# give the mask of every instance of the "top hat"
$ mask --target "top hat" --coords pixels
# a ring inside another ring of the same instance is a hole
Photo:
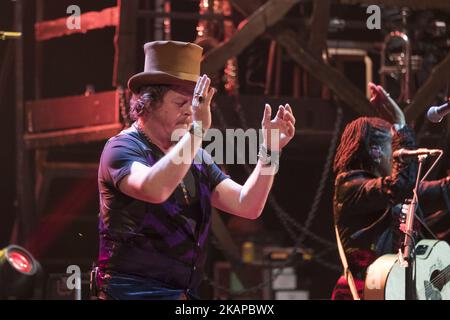
[[[128,88],[134,93],[139,93],[141,87],[149,85],[178,85],[194,87],[200,75],[200,65],[203,48],[195,44],[176,41],[155,41],[144,44],[145,60],[144,71],[134,75],[128,80]]]

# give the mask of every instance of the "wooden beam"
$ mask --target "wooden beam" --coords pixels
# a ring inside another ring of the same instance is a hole
[[[232,17],[224,14],[219,14],[207,13],[203,14],[192,12],[177,12],[173,11],[169,12],[160,12],[152,10],[138,10],[138,18],[147,18],[147,20],[158,18],[169,18],[175,20],[183,20],[194,21],[198,22],[198,20],[220,21],[221,22],[228,20],[232,21]]]
[[[120,123],[119,112],[119,91],[107,91],[92,94],[88,96],[74,96],[58,98],[45,99],[30,101],[26,103],[27,122],[29,133],[38,133],[61,130],[85,127],[115,123]]]
[[[245,17],[249,16],[251,12],[255,12],[255,8],[261,7],[265,2],[266,4],[267,0],[253,0],[249,1],[229,0],[229,1],[236,10]]]
[[[429,104],[433,103],[433,101],[439,91],[447,84],[449,80],[450,68],[450,53],[448,53],[446,57],[437,65],[433,68],[428,78],[425,82],[419,89],[416,93],[411,104],[405,109],[405,115],[408,122],[412,122],[416,120]]]
[[[322,61],[317,59],[305,49],[301,45],[295,32],[286,28],[279,31],[270,31],[269,33],[278,43],[284,47],[293,60],[304,68],[307,72],[326,85],[335,93],[338,98],[359,114],[364,115],[371,116],[375,115],[372,107],[370,103],[362,92],[348,80],[346,76],[331,66],[326,64]]]
[[[137,22],[139,1],[132,1],[118,0],[119,21],[114,40],[115,52],[113,78],[112,82],[114,87],[121,86],[125,88],[128,80],[136,71],[136,60],[137,38]]]
[[[300,37],[293,31],[286,27],[279,27],[268,32],[269,36],[283,46],[292,59],[317,79],[322,82],[332,90],[336,95],[340,99],[351,108],[359,114],[370,116],[376,115],[371,105],[362,92],[354,85],[341,73],[336,69],[326,64],[322,61],[317,59],[300,44]],[[208,65],[204,69],[207,73],[216,71],[222,67],[226,60],[237,54],[232,50],[227,50],[228,46],[225,44],[215,49],[216,51],[215,55],[220,59],[220,65],[216,64],[212,56],[205,57],[205,61]],[[250,7],[248,2],[246,7],[253,12],[259,12],[259,9]],[[233,0],[234,3],[239,4],[244,0]],[[236,38],[234,37],[229,40],[231,41]],[[248,41],[246,45],[251,44]]]
[[[93,126],[84,128],[64,130],[33,134],[27,134],[24,136],[27,149],[28,148],[45,148],[53,146],[62,146],[70,144],[82,143],[86,143],[94,141],[106,140],[120,132],[123,126],[120,122],[115,124]]]
[[[202,73],[206,73],[213,74],[220,70],[225,64],[228,59],[239,54],[252,42],[258,37],[265,33],[267,29],[275,24],[284,17],[287,12],[296,4],[301,0],[270,0],[264,5],[256,10],[241,27],[230,40],[223,43],[209,52],[204,58],[202,65]]]
[[[94,11],[81,14],[81,29],[69,29],[67,26],[67,17],[60,18],[55,20],[39,22],[35,24],[35,37],[36,41],[42,41],[78,33],[86,33],[87,31],[109,27],[113,27],[117,26],[119,20],[119,16],[117,7],[111,7],[95,13]]]
[[[41,99],[43,84],[42,85],[43,77],[43,45],[44,45],[42,41],[38,41],[35,43],[34,54],[34,71],[35,69],[34,78],[34,99]],[[45,2],[44,0],[36,0],[35,3],[36,8],[35,11],[35,19],[36,23],[40,23],[44,20]]]
[[[321,58],[323,50],[326,46],[326,42],[328,33],[329,25],[330,14],[331,4],[331,0],[324,0],[320,1],[315,1],[313,4],[313,11],[309,26],[310,26],[309,39],[308,47],[309,47],[311,53],[317,58]]]
[[[31,170],[31,157],[30,152],[26,150],[23,137],[25,130],[25,114],[24,99],[25,91],[24,74],[25,70],[24,59],[24,41],[21,37],[16,43],[15,54],[15,98],[16,102],[15,111],[15,129],[16,163],[15,181],[16,191],[16,199],[15,203],[17,216],[15,229],[17,233],[13,234],[11,241],[18,244],[24,244],[27,238],[36,224],[36,218],[33,203],[34,195],[32,187],[33,185],[33,176]],[[15,3],[15,12],[14,23],[15,29],[19,32],[23,32],[23,19],[26,8],[24,0],[17,0]]]
[[[310,22],[309,31],[310,29],[309,36],[308,46],[309,50],[314,57],[319,60],[323,60],[322,57],[323,50],[326,48],[326,44],[328,32],[329,25],[331,4],[331,0],[322,0],[313,2],[313,10]],[[310,83],[308,87],[310,88],[309,96],[320,97],[321,95],[322,84],[309,76]]]
[[[6,45],[6,49],[4,54],[3,56],[2,63],[0,67],[0,101],[3,100],[3,95],[6,94],[6,87],[8,84],[11,78],[12,66],[13,68],[14,63],[15,43],[11,41],[9,41]]]
[[[415,9],[450,9],[450,1],[446,0],[426,0],[428,1],[420,0],[338,0],[342,4],[355,4],[376,5],[380,5],[394,7],[405,7]]]

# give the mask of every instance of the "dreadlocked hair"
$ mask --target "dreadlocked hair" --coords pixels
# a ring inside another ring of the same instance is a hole
[[[369,152],[369,148],[372,146],[380,146],[391,139],[391,135],[390,131],[391,127],[390,123],[380,118],[370,117],[360,117],[347,125],[341,137],[341,140],[335,156],[333,169],[336,174],[345,171],[357,169],[372,170],[374,163],[373,159]]]
[[[146,86],[141,88],[138,94],[133,94],[130,101],[130,109],[129,113],[132,120],[136,120],[147,112],[148,112],[150,106],[155,107],[162,101],[164,96],[171,87],[168,85],[154,85],[150,86]]]

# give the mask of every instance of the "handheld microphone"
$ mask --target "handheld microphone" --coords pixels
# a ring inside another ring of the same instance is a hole
[[[442,121],[443,117],[448,114],[450,113],[450,101],[448,101],[440,106],[434,106],[430,107],[427,113],[427,117],[431,122],[436,123]]]
[[[406,149],[402,148],[397,150],[393,152],[393,157],[398,159],[403,160],[407,158],[417,157],[421,155],[431,155],[433,156],[441,154],[443,151],[439,149],[431,149],[421,148],[413,150]]]

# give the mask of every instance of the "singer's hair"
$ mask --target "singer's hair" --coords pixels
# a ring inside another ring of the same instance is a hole
[[[133,94],[130,100],[130,108],[129,112],[131,120],[136,120],[140,117],[144,116],[148,112],[150,107],[155,108],[160,105],[163,100],[165,94],[170,90],[171,86],[169,85],[153,85],[151,86],[146,86],[141,88],[138,94]]]
[[[392,138],[390,130],[392,128],[390,123],[380,118],[370,117],[360,117],[347,125],[341,137],[340,143],[337,149],[334,161],[334,171],[336,174],[344,171],[359,169],[371,171],[374,167],[375,164],[372,153],[369,151],[371,147],[376,146],[380,147]]]

